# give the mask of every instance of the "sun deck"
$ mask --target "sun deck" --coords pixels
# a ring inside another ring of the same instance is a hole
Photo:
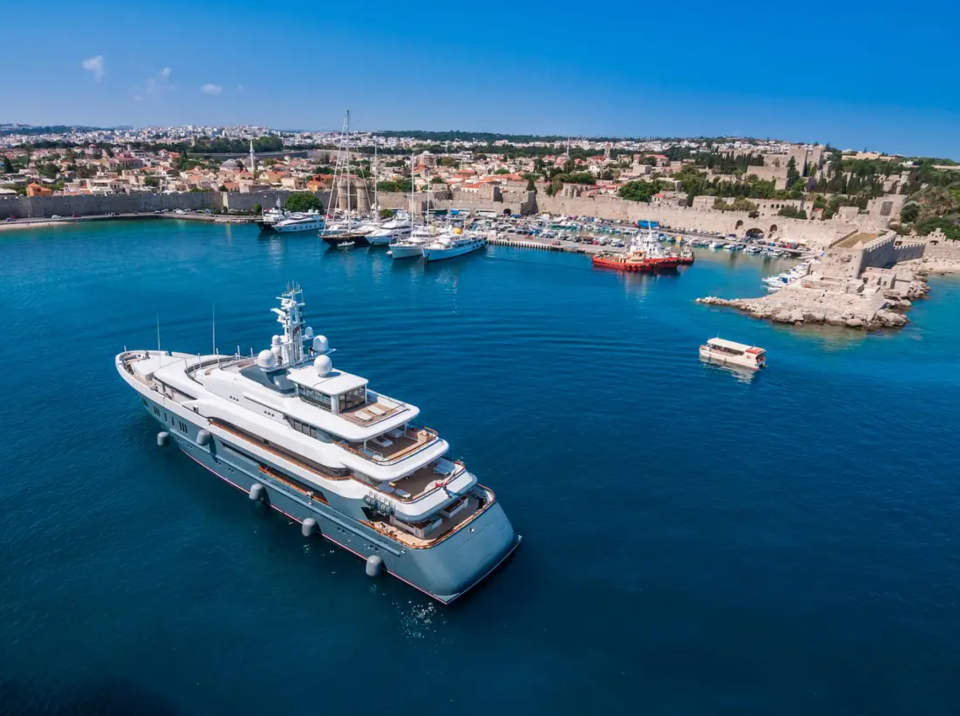
[[[376,394],[374,399],[339,413],[341,417],[357,425],[364,426],[369,426],[403,411],[408,406]],[[368,390],[368,396],[372,395]]]

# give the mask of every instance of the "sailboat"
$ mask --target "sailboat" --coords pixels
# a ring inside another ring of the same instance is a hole
[[[346,219],[328,223],[326,228],[320,231],[319,235],[328,245],[335,247],[342,244],[355,245],[369,245],[365,237],[374,230],[375,226],[354,217],[351,205],[352,183],[349,138],[350,112],[347,109],[338,147],[338,155],[333,180],[334,192],[331,196],[331,205],[328,209],[328,219],[334,219],[333,199],[335,195],[338,204],[342,191],[346,189]]]

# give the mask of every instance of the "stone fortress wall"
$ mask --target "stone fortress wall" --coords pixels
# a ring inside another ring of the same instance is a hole
[[[712,208],[713,197],[698,197],[694,207],[682,207],[665,203],[643,203],[627,201],[615,196],[601,195],[595,197],[553,196],[520,190],[502,190],[490,185],[484,192],[472,193],[445,189],[429,193],[419,192],[412,198],[406,194],[381,192],[378,200],[382,208],[412,210],[416,215],[429,208],[445,210],[460,209],[527,215],[542,213],[569,216],[588,216],[634,224],[640,220],[657,221],[666,226],[693,232],[750,235],[772,239],[802,241],[815,248],[833,246],[859,231],[885,231],[891,217],[899,213],[903,197],[890,195],[873,200],[865,213],[857,213],[856,207],[828,221],[793,219],[776,215],[781,205],[794,204],[790,200],[762,201],[758,217],[751,219],[746,212],[719,211]],[[34,218],[115,213],[149,213],[161,209],[251,211],[256,204],[271,208],[279,197],[283,202],[292,191],[271,191],[257,194],[208,192],[166,194],[142,193],[40,197],[0,197],[0,221],[10,216]],[[330,206],[331,192],[315,193],[326,208]],[[902,256],[914,250],[902,242],[896,247]],[[344,206],[346,196],[332,197]],[[887,251],[879,245],[870,252]],[[370,201],[362,201],[361,211]]]
[[[118,214],[135,213],[150,213],[161,209],[194,211],[203,209],[251,211],[256,204],[268,208],[273,206],[278,198],[283,202],[292,191],[275,191],[249,194],[206,191],[167,194],[143,193],[38,197],[0,197],[0,220],[13,216],[19,218],[41,218],[59,215],[63,217],[107,214],[113,212]],[[330,193],[324,192],[315,194],[322,201],[325,208],[329,205]]]
[[[863,232],[858,230],[833,242],[821,258],[819,270],[825,277],[839,279],[856,279],[868,268],[884,269],[892,267],[901,262],[922,258],[927,247],[927,241],[915,239],[902,239],[893,231],[878,233]]]

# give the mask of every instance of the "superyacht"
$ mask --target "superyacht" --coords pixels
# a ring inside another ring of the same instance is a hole
[[[162,425],[157,444],[175,443],[186,455],[232,486],[299,523],[304,536],[320,535],[364,560],[367,574],[372,577],[383,571],[445,604],[457,598],[494,571],[521,542],[492,490],[480,484],[462,462],[448,457],[449,444],[433,430],[417,423],[419,408],[371,389],[364,378],[334,368],[328,340],[304,325],[302,289],[291,285],[279,298],[281,307],[272,309],[284,331],[255,357],[219,354],[197,355],[159,350],[126,350],[114,359],[119,375],[138,393],[145,409]]]

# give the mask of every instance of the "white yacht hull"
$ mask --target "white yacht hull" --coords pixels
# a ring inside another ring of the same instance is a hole
[[[419,245],[397,245],[395,244],[390,246],[390,256],[395,260],[410,258],[420,258],[423,254],[423,247]]]
[[[486,239],[477,239],[459,246],[454,246],[447,248],[440,248],[427,246],[423,248],[423,256],[426,261],[435,261],[453,258],[480,250],[485,247],[487,243]]]
[[[411,549],[372,529],[363,510],[364,500],[340,496],[330,485],[318,484],[318,493],[299,491],[291,480],[306,481],[301,469],[281,456],[222,427],[181,402],[154,391],[124,367],[124,361],[132,352],[116,356],[116,367],[124,382],[137,392],[146,410],[158,423],[164,440],[172,443],[198,464],[243,493],[256,496],[257,502],[302,525],[304,540],[323,538],[364,560],[380,557],[385,572],[446,605],[475,586],[505,561],[521,542],[492,491],[481,487],[490,504],[461,529],[431,548]],[[171,360],[193,361],[197,356],[173,352]]]

